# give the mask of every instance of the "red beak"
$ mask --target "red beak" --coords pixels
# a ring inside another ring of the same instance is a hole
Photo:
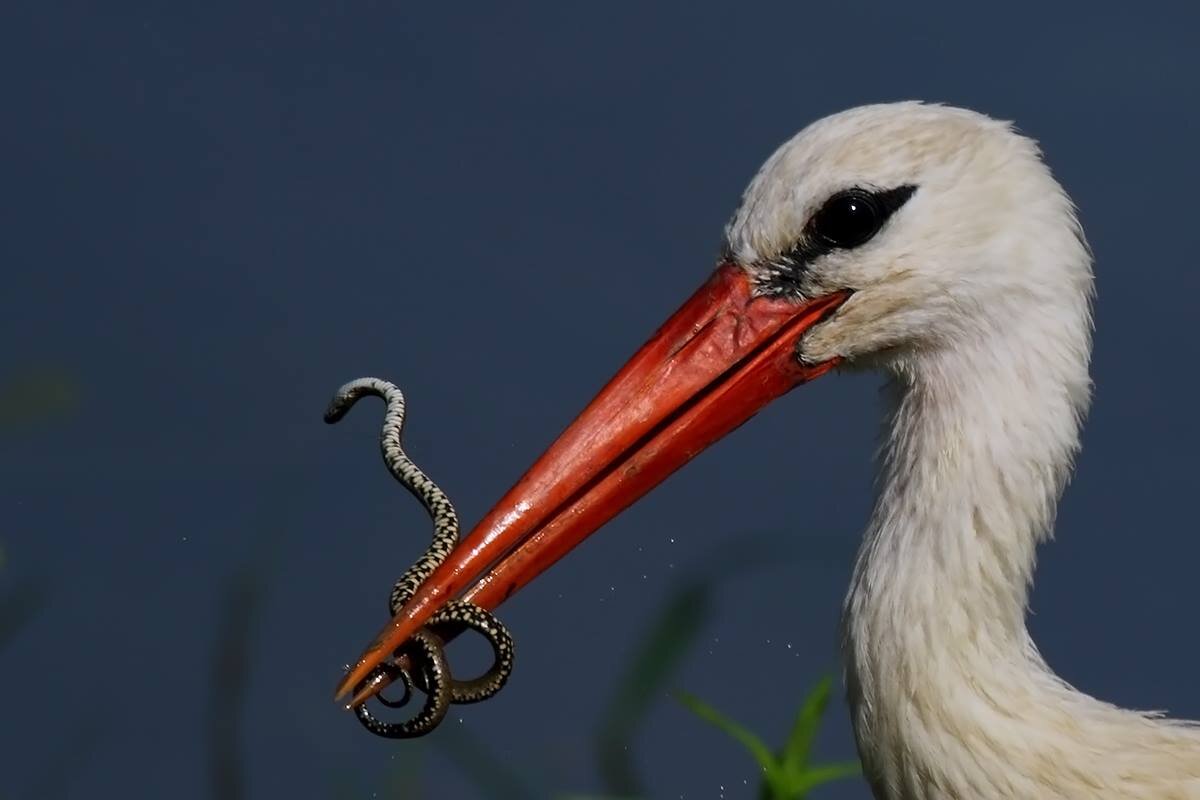
[[[447,602],[458,596],[491,610],[496,607],[590,535],[711,444],[795,386],[822,375],[835,365],[836,360],[808,366],[798,359],[796,346],[803,333],[833,312],[850,294],[842,292],[807,301],[756,296],[745,270],[726,263],[645,344],[474,529],[369,646],[335,691],[338,699],[362,681]],[[370,692],[355,697],[355,702],[366,700]]]

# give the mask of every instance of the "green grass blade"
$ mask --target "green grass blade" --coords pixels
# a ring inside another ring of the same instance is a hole
[[[828,703],[832,686],[832,676],[826,675],[811,689],[798,713],[788,738],[783,748],[780,759],[785,772],[792,780],[803,774],[808,764],[813,742]]]
[[[821,785],[853,777],[860,777],[862,773],[861,764],[857,761],[847,761],[817,766],[805,772],[801,780],[794,788],[798,793],[795,797],[801,797],[810,790]]]
[[[698,716],[740,743],[747,750],[766,773],[773,774],[777,772],[778,768],[774,755],[769,747],[756,735],[739,723],[726,716],[713,707],[693,695],[679,691],[676,695],[683,704]]]

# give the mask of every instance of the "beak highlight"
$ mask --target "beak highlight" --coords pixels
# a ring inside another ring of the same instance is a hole
[[[493,609],[691,459],[787,391],[832,369],[837,359],[810,366],[799,361],[796,347],[803,333],[835,311],[851,294],[844,291],[807,301],[756,296],[743,268],[724,263],[627,363],[514,486],[477,525],[368,647],[335,691],[339,699],[360,683],[446,603],[457,596],[488,609]],[[353,697],[355,706],[371,695],[366,690]]]

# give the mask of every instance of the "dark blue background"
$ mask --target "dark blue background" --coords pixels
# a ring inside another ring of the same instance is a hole
[[[375,740],[329,700],[339,673],[383,621],[388,585],[426,543],[427,519],[388,479],[376,456],[377,403],[331,429],[319,417],[342,380],[373,373],[398,381],[410,398],[409,450],[453,497],[466,522],[479,517],[613,371],[712,268],[722,228],[747,180],[776,145],[819,116],[865,102],[918,98],[959,104],[1014,121],[1042,142],[1051,165],[1078,203],[1097,259],[1096,401],[1054,544],[1043,549],[1030,625],[1049,662],[1077,687],[1119,703],[1200,718],[1194,587],[1200,546],[1195,527],[1196,255],[1198,12],[1165,5],[942,4],[512,4],[292,3],[141,4],[11,0],[0,14],[0,382],[71,394],[70,412],[16,421],[0,432],[1,589],[39,580],[49,602],[0,656],[3,789],[20,798],[61,780],[67,797],[212,797],[207,765],[212,661],[230,581],[250,568],[257,600],[244,705],[232,704],[252,797],[380,797],[420,749],[425,797],[479,797],[446,749]],[[494,754],[560,790],[597,790],[590,735],[639,632],[679,577],[753,533],[780,534],[788,555],[722,582],[717,617],[674,685],[694,692],[778,741],[804,688],[836,663],[836,626],[851,559],[869,509],[880,378],[841,375],[795,392],[701,458],[503,608],[521,650],[515,678],[502,695],[447,722],[491,742]],[[639,739],[638,759],[657,798],[750,797],[758,769],[735,745],[664,696]],[[825,758],[854,752],[841,701],[831,710],[819,749]],[[861,782],[822,789],[820,798],[865,798]]]

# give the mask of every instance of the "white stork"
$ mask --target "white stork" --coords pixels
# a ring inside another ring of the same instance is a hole
[[[1180,800],[1200,798],[1200,727],[1103,703],[1068,686],[1047,667],[1026,629],[1025,618],[1037,544],[1050,535],[1057,501],[1070,472],[1090,394],[1091,258],[1070,200],[1043,162],[1036,144],[1006,124],[967,110],[909,102],[857,108],[817,121],[779,148],[752,181],[727,231],[722,263],[712,278],[646,344],[481,523],[375,641],[341,686],[352,688],[452,596],[492,608],[693,456],[787,390],[836,366],[882,370],[889,378],[891,404],[878,498],[856,564],[844,614],[844,668],[853,726],[868,780],[879,800]]]

